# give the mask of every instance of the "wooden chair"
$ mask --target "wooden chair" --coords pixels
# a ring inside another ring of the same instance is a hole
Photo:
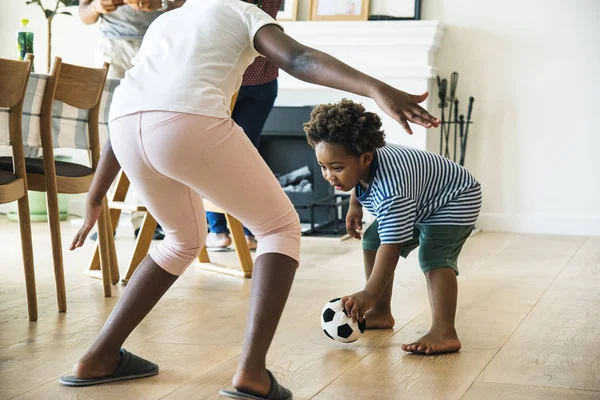
[[[150,247],[154,232],[157,226],[157,222],[143,205],[132,205],[124,202],[130,182],[122,170],[117,179],[116,187],[112,198],[109,203],[112,226],[116,227],[121,211],[125,210],[133,212],[137,211],[146,213],[139,231],[127,271],[122,283],[126,284],[139,264],[146,255]],[[205,246],[198,259],[205,269],[240,277],[252,278],[253,261],[245,237],[242,224],[236,219],[208,201],[204,200],[205,210],[225,214],[233,239],[234,245],[241,267],[241,271],[210,264],[210,259]],[[100,262],[97,248],[90,262],[89,271],[98,270]],[[234,108],[238,93],[233,96],[231,103],[231,111]]]
[[[212,264],[208,253],[206,247],[203,247],[198,259],[204,269],[235,276],[246,278],[252,278],[253,260],[250,253],[246,239],[242,223],[232,216],[213,204],[209,200],[204,200],[204,208],[208,211],[225,214],[236,252],[240,262],[241,270],[236,270]]]
[[[89,68],[63,63],[60,57],[55,57],[52,69],[45,90],[41,108],[40,126],[43,156],[43,160],[31,158],[26,158],[27,178],[30,190],[46,192],[47,204],[57,291],[58,307],[60,312],[66,312],[66,293],[65,289],[61,237],[57,193],[74,194],[88,192],[100,158],[100,149],[98,123],[101,98],[109,66],[106,62],[102,68]],[[52,133],[52,114],[54,100],[60,101],[79,109],[88,110],[88,120],[89,150],[91,158],[91,168],[83,165],[67,162],[54,161],[54,155]],[[115,284],[120,280],[113,237],[107,234],[111,231],[107,200],[103,198],[101,215],[98,221],[98,239],[101,245],[102,269],[105,297],[111,297],[111,283]],[[0,168],[4,165],[0,159]]]
[[[26,59],[22,61],[0,59],[0,107],[9,108],[10,115],[9,120],[10,142],[12,147],[11,168],[7,170],[0,170],[0,203],[6,203],[18,200],[18,216],[21,238],[22,253],[24,266],[29,319],[34,322],[38,319],[35,278],[28,196],[28,191],[22,134],[22,112],[26,89],[33,63],[33,55],[27,54]]]

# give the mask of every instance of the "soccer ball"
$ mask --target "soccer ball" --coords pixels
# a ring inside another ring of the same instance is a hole
[[[353,322],[351,317],[348,317],[342,309],[341,298],[336,298],[325,304],[321,314],[321,324],[323,331],[330,339],[346,343],[350,343],[359,339],[366,327],[365,321]]]

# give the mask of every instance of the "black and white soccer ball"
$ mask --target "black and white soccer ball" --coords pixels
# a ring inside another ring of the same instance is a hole
[[[366,324],[364,320],[357,323],[353,322],[351,317],[348,317],[342,309],[341,298],[336,298],[325,304],[321,314],[321,324],[323,331],[330,339],[346,343],[357,341],[365,330]]]

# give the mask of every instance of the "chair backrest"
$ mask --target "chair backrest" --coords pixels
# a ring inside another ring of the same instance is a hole
[[[28,80],[30,75],[33,56],[34,55],[28,54],[25,60],[21,61],[0,58],[0,107],[12,108],[13,107],[23,100]]]
[[[13,166],[15,175],[20,178],[26,178],[25,164],[22,133],[22,111],[27,85],[31,72],[34,56],[28,53],[24,61],[0,59],[0,107],[5,107],[10,109],[9,123],[10,139],[13,155]]]
[[[103,68],[91,68],[63,63],[61,57],[55,57],[51,72],[43,96],[40,119],[43,154],[44,158],[53,159],[52,138],[52,118],[53,104],[55,100],[60,101],[80,109],[88,110],[88,122],[89,150],[91,151],[92,169],[96,169],[100,155],[100,148],[98,128],[101,99],[109,67],[109,63],[104,63]]]

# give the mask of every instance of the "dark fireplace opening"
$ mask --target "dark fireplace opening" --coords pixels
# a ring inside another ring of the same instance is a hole
[[[275,107],[271,113],[264,127],[259,148],[259,152],[278,180],[298,212],[303,228],[303,235],[333,236],[337,237],[345,234],[345,218],[349,203],[349,195],[335,193],[335,189],[323,178],[313,150],[308,144],[303,129],[303,124],[309,120],[313,107]]]

